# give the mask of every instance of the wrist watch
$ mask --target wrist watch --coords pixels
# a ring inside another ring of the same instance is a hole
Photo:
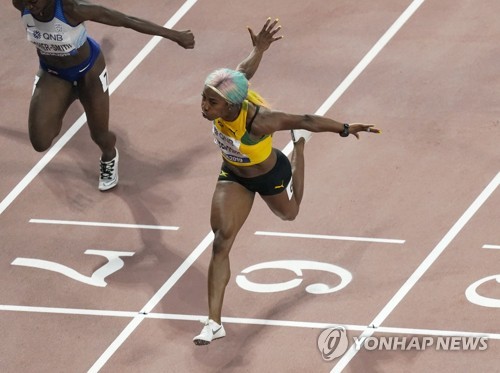
[[[344,122],[343,129],[339,134],[341,137],[348,137],[350,133],[349,130],[350,127],[349,124],[345,123]]]

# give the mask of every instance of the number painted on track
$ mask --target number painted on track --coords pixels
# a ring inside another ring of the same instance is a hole
[[[475,282],[468,287],[465,293],[468,300],[472,303],[485,307],[500,308],[500,299],[491,298],[483,296],[478,294],[477,288],[486,282],[496,280],[497,283],[500,283],[500,274],[498,275],[494,275],[487,277],[481,279]]]
[[[304,279],[300,278],[295,278],[286,282],[265,284],[261,283],[256,283],[247,279],[245,274],[264,269],[285,269],[293,272],[298,276],[302,277],[302,270],[311,270],[322,271],[334,274],[340,277],[341,281],[337,286],[331,287],[327,284],[321,283],[312,284],[306,287],[306,291],[312,294],[329,294],[340,290],[347,286],[352,279],[352,274],[344,268],[328,263],[300,260],[283,260],[279,261],[265,262],[251,266],[243,270],[236,278],[236,283],[242,288],[248,291],[264,293],[279,292],[292,289],[300,285]]]
[[[100,287],[105,287],[107,284],[104,279],[124,266],[124,261],[119,257],[124,256],[133,256],[134,252],[105,251],[103,250],[86,250],[84,254],[93,255],[99,255],[107,258],[108,262],[94,272],[90,277],[81,274],[75,270],[59,263],[37,259],[25,258],[17,258],[11,263],[12,265],[29,267],[48,270],[54,272],[56,272],[75,280],[90,285]]]

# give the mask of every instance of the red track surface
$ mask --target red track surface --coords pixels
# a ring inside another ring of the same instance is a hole
[[[500,274],[500,187],[500,115],[497,99],[500,88],[499,62],[500,6],[497,1],[425,1],[326,113],[339,120],[375,123],[383,130],[382,136],[364,136],[358,141],[327,134],[314,135],[306,148],[306,189],[300,215],[294,222],[278,221],[259,198],[232,251],[232,274],[223,311],[228,336],[206,347],[195,347],[191,340],[203,326],[196,321],[206,315],[206,274],[210,251],[209,207],[221,159],[212,141],[209,123],[200,116],[200,93],[205,76],[216,67],[233,67],[251,51],[247,24],[257,30],[268,17],[279,17],[285,37],[270,48],[251,84],[278,109],[299,113],[315,113],[409,5],[411,0],[357,1],[244,1],[198,0],[174,28],[191,28],[196,35],[196,49],[188,51],[166,41],[161,42],[111,96],[111,124],[119,139],[121,184],[110,193],[97,192],[98,151],[84,126],[65,145],[54,144],[53,153],[39,154],[32,150],[27,135],[27,112],[36,63],[34,49],[26,42],[17,12],[8,2],[1,5],[2,55],[0,98],[0,240],[0,329],[4,338],[0,348],[1,372],[327,372],[343,369],[347,372],[499,372],[500,307],[491,300],[489,308],[472,303],[464,293],[475,281]],[[351,344],[353,336],[403,336],[488,335],[487,351],[437,351],[434,346],[421,351],[353,351],[332,361],[324,361],[317,347],[318,335],[330,325],[346,326]],[[336,287],[339,277],[324,271],[303,270],[302,277],[284,269],[255,271],[245,277],[256,283],[277,283],[303,277],[303,284],[285,292],[261,293],[245,290],[234,281],[246,268],[260,263],[291,260],[333,264],[352,273],[352,282],[334,293],[315,295],[305,291],[306,286],[320,282]],[[102,44],[113,81],[151,38],[128,30],[89,24],[90,34]],[[105,287],[92,286],[51,271],[11,264],[19,257],[56,262],[89,277],[108,261],[101,255],[85,255],[86,250],[133,252],[133,256],[122,256],[124,267],[107,277]],[[102,4],[163,24],[179,9],[183,1],[106,1]],[[166,226],[176,226],[178,230],[141,229],[34,223],[30,219]],[[256,231],[398,240],[402,243],[255,235]],[[500,287],[493,277],[478,288],[478,293],[499,303]],[[64,132],[72,127],[83,111],[76,103],[66,117]],[[283,149],[290,139],[287,133],[276,134],[276,146]]]

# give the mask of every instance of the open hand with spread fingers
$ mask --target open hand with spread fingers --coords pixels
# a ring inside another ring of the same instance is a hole
[[[271,22],[271,18],[268,18],[266,22],[260,32],[256,36],[250,27],[247,27],[251,37],[253,46],[263,51],[267,50],[272,43],[283,38],[283,36],[274,36],[281,30],[281,25],[278,25],[279,19],[275,19],[275,20]]]

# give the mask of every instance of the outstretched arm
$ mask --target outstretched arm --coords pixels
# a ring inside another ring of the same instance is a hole
[[[249,56],[246,58],[238,65],[236,70],[242,72],[249,81],[256,72],[264,53],[270,46],[274,42],[281,39],[284,36],[274,36],[281,30],[281,26],[277,24],[279,20],[275,19],[272,23],[269,17],[258,35],[255,35],[249,26],[248,29],[254,47]]]
[[[157,35],[175,42],[179,45],[184,48],[190,49],[194,48],[194,36],[190,30],[178,31],[166,28],[152,22],[139,18],[127,15],[118,11],[98,5],[92,3],[86,0],[64,0],[64,5],[65,13],[69,20],[78,23],[86,21],[92,21],[112,26],[129,28],[138,32],[151,35]]]
[[[344,131],[344,122],[340,122],[323,116],[306,114],[307,115],[298,115],[264,109],[254,122],[252,129],[252,133],[260,136],[273,133],[282,130],[303,129],[312,132],[332,132],[340,134]],[[381,131],[372,125],[368,125],[361,123],[351,123],[348,127],[348,133],[353,135],[359,140],[359,132],[381,133]]]

